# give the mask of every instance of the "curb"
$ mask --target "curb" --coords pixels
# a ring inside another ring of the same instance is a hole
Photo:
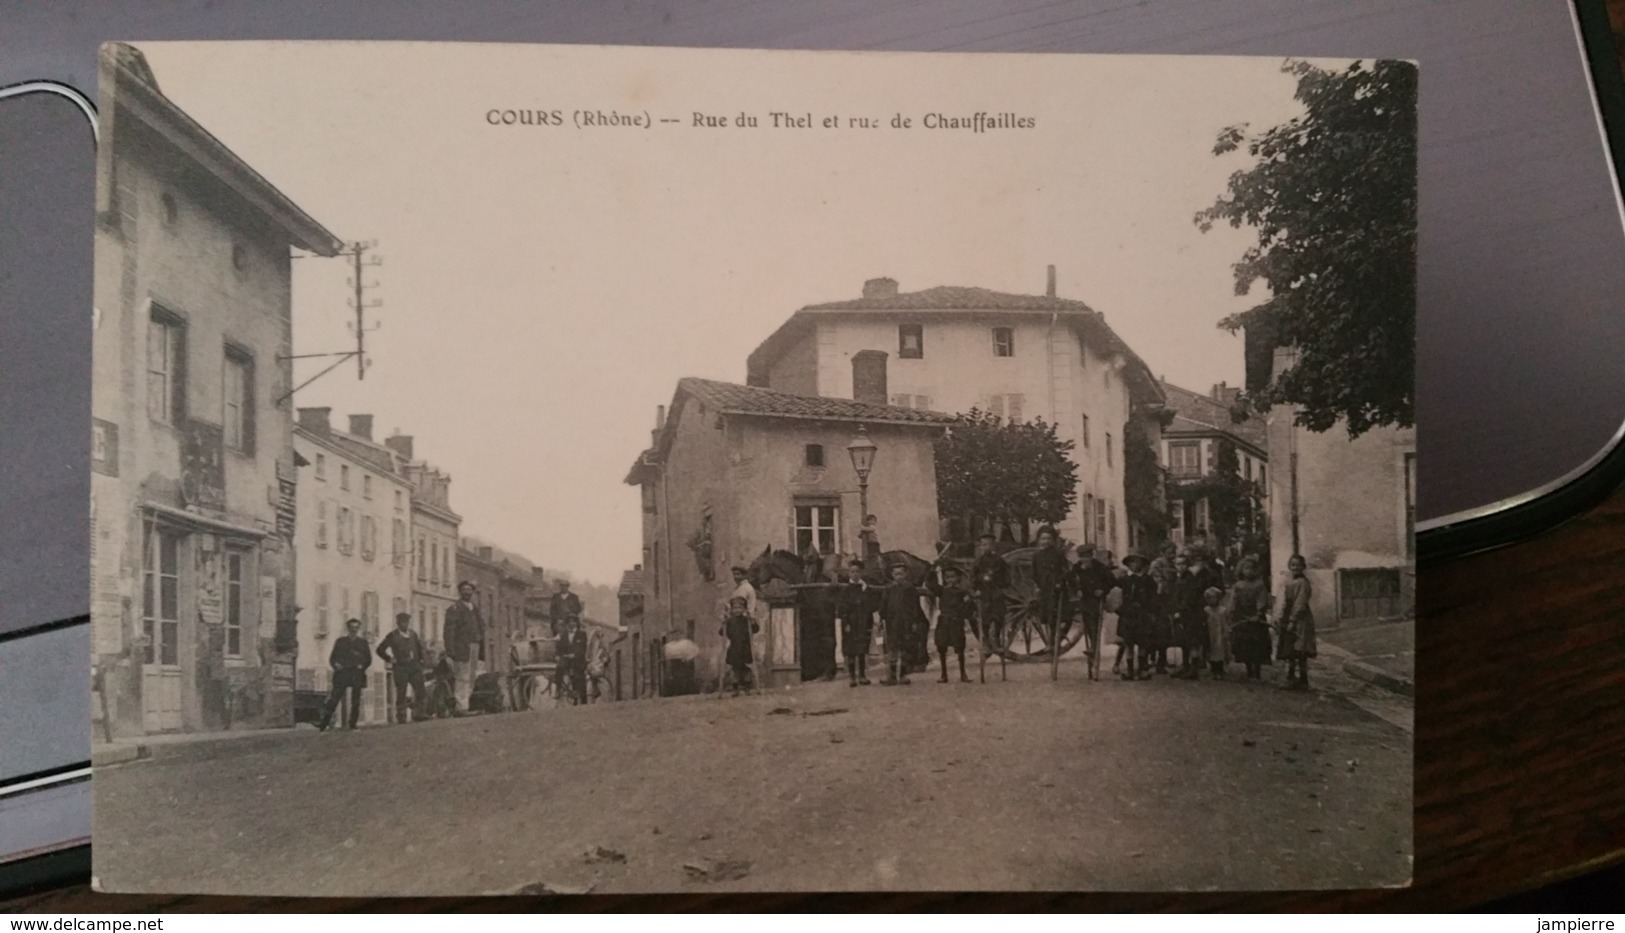
[[[97,768],[151,758],[151,753],[148,745],[115,745],[93,749],[92,756],[92,767]]]
[[[1351,659],[1344,662],[1343,669],[1356,679],[1407,697],[1414,698],[1414,682],[1410,679],[1391,673],[1364,661]]]

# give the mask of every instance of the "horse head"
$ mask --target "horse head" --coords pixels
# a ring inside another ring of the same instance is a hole
[[[779,579],[791,584],[802,582],[802,567],[800,559],[792,552],[783,550],[776,551],[769,545],[749,564],[747,576],[753,586],[760,588],[773,579]]]

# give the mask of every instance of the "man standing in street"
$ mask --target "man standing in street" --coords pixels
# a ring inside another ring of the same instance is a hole
[[[580,618],[583,614],[583,608],[580,598],[570,591],[570,581],[559,578],[556,582],[556,592],[550,599],[550,614],[555,638],[562,634],[565,620],[571,617]]]
[[[445,651],[453,663],[456,677],[455,690],[455,702],[459,711],[466,712],[468,700],[474,680],[479,672],[479,656],[484,636],[484,623],[475,601],[476,586],[466,580],[458,585],[459,600],[446,609],[444,620]]]
[[[1089,542],[1078,546],[1079,561],[1072,569],[1075,576],[1076,589],[1080,594],[1080,614],[1083,622],[1089,661],[1090,679],[1096,679],[1100,654],[1102,649],[1099,643],[1103,619],[1103,603],[1106,595],[1117,583],[1109,567],[1096,558],[1096,547]]]
[[[757,663],[765,658],[765,604],[760,600],[755,587],[748,578],[748,570],[742,566],[736,565],[731,568],[731,575],[736,587],[729,596],[729,604],[733,598],[745,598],[747,613],[757,626],[753,631],[752,648]]]
[[[411,720],[415,722],[424,718],[425,686],[423,666],[426,654],[425,647],[420,637],[410,629],[412,617],[409,613],[400,613],[395,618],[396,628],[387,634],[378,647],[376,653],[388,666],[394,682],[395,719],[398,724],[407,722],[408,708],[406,698],[408,685],[412,691]]]
[[[1009,567],[1003,558],[995,552],[995,536],[989,533],[981,535],[977,544],[977,553],[972,569],[973,590],[976,597],[983,630],[991,646],[1002,647],[1002,634],[1006,616],[1006,592],[1010,585]],[[981,653],[986,654],[990,646],[979,646]]]
[[[361,694],[366,685],[366,672],[372,661],[372,651],[360,633],[362,624],[360,619],[352,618],[345,621],[347,633],[336,640],[330,654],[330,665],[332,669],[332,686],[319,728],[325,732],[331,727],[335,712],[344,695],[348,692],[347,726],[351,730],[356,729],[361,705]]]

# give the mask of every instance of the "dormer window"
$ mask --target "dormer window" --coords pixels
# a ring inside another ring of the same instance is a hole
[[[899,326],[899,359],[923,359],[923,326],[918,324],[905,324]]]

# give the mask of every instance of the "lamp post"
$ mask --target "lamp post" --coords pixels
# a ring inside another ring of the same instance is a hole
[[[867,434],[864,426],[860,424],[856,435],[846,448],[859,481],[860,501],[860,510],[859,523],[866,521],[869,513],[867,503],[867,494],[868,478],[872,469],[877,448]]]

